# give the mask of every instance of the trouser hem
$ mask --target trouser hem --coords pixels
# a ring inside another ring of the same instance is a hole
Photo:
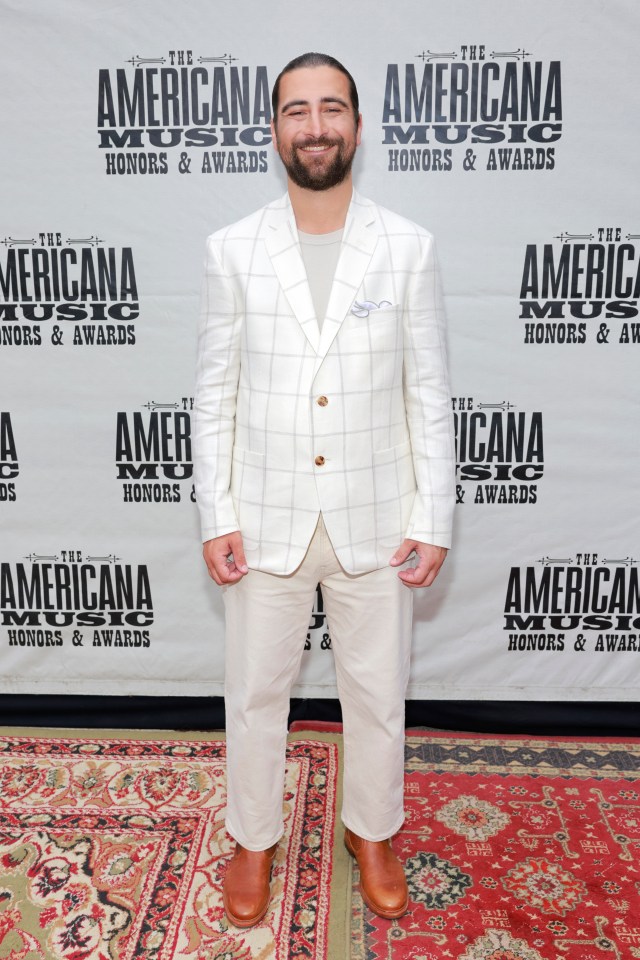
[[[248,841],[243,835],[241,831],[236,830],[231,823],[227,820],[224,824],[228,834],[245,849],[254,852],[262,852],[277,844],[282,838],[284,834],[284,828],[272,839],[265,843]]]
[[[362,839],[372,842],[378,842],[390,839],[401,829],[405,819],[404,812],[396,827],[379,835],[368,835],[351,825],[343,818],[342,819],[343,824],[349,831]]]

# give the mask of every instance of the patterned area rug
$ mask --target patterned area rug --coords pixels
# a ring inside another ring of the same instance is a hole
[[[624,960],[640,956],[640,741],[603,743],[463,735],[428,734],[408,737],[406,748],[406,824],[394,840],[394,849],[405,862],[412,903],[410,913],[398,921],[383,921],[370,913],[356,889],[358,877],[354,869],[351,960],[442,960]]]
[[[0,957],[9,960],[170,960],[286,960],[303,957],[318,960],[344,957],[344,930],[329,928],[343,915],[348,868],[335,843],[340,738],[327,733],[290,741],[284,802],[286,834],[278,849],[272,877],[273,900],[263,924],[244,932],[227,924],[222,906],[221,883],[233,847],[222,820],[225,801],[224,740],[210,735],[131,735],[114,734],[28,735],[0,732]],[[330,894],[339,906],[329,911]],[[340,947],[329,947],[335,937]]]

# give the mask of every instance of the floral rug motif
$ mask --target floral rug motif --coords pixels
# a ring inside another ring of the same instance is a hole
[[[410,895],[410,912],[398,921],[385,921],[373,915],[359,897],[357,868],[353,875],[351,960],[629,960],[640,957],[640,742],[597,742],[426,733],[407,737],[405,791],[406,821],[392,844],[405,865]]]
[[[264,922],[250,930],[242,931],[227,923],[221,900],[222,879],[234,846],[223,823],[225,801],[224,740],[216,739],[127,739],[115,738],[0,736],[0,958],[8,960],[236,960],[284,960],[301,957],[325,960],[328,956],[328,926],[338,774],[338,737],[296,740],[289,743],[284,803],[285,835],[278,848],[272,875],[273,900]]]

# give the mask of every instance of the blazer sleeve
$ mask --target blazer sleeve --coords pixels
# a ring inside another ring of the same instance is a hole
[[[233,285],[223,266],[223,242],[215,236],[208,237],[198,331],[197,364],[194,408],[194,481],[203,541],[238,530],[239,524],[230,493],[232,461],[235,430],[236,400],[240,369],[240,344],[242,317]]]
[[[455,445],[450,391],[448,379],[444,308],[435,248],[433,238],[428,234],[423,247],[421,261],[410,285],[404,315],[404,385],[405,405],[410,435],[417,492],[406,535],[407,538],[448,548],[451,543],[453,512],[455,497]]]

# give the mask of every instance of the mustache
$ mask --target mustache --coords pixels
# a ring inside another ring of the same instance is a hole
[[[295,145],[296,149],[302,149],[306,147],[329,147],[337,145],[339,146],[342,141],[339,139],[332,139],[326,136],[322,136],[318,138],[307,138],[302,142]]]

